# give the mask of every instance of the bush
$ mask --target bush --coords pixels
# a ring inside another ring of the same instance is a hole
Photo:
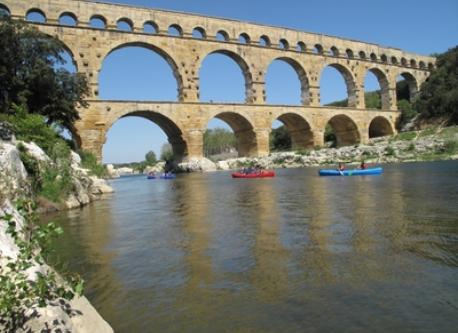
[[[389,156],[393,156],[395,155],[395,151],[391,146],[387,146],[385,149],[385,155]]]
[[[448,154],[453,154],[458,151],[458,142],[453,140],[447,140],[444,144],[444,152]]]
[[[78,151],[79,156],[80,154],[81,160],[81,164],[83,168],[88,169],[90,174],[94,175],[101,178],[107,176],[107,171],[105,166],[99,163],[98,163],[97,159],[95,155],[89,152],[80,150],[82,151]]]
[[[393,139],[397,140],[408,141],[415,139],[417,137],[417,133],[415,132],[404,132],[397,134],[395,138]]]

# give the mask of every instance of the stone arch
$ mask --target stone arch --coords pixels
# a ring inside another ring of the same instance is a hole
[[[415,59],[411,59],[410,62],[410,67],[414,68],[417,67],[417,63]]]
[[[375,68],[369,68],[368,71],[369,72],[373,73],[376,77],[378,81],[380,87],[381,105],[381,109],[385,110],[389,110],[390,108],[389,84],[388,78],[382,70],[374,67]]]
[[[11,16],[11,12],[7,6],[3,4],[0,3],[0,19],[3,15],[4,16],[8,17]]]
[[[421,69],[425,69],[426,67],[426,66],[424,61],[420,61],[419,64],[419,68]]]
[[[302,52],[306,52],[307,50],[306,44],[304,42],[300,41],[299,41],[296,46],[296,51]]]
[[[262,35],[259,40],[259,45],[262,46],[269,47],[271,46],[271,42],[269,37],[265,35]]]
[[[123,17],[117,20],[117,30],[133,32],[134,29],[134,25],[132,20],[128,18],[124,17]],[[121,25],[124,24],[127,26],[127,29],[122,28]]]
[[[147,110],[138,110],[134,111],[128,110],[119,115],[107,123],[106,128],[105,136],[102,145],[106,142],[106,136],[109,130],[114,124],[117,121],[122,118],[134,116],[135,117],[141,117],[151,121],[160,127],[164,131],[173,150],[174,156],[174,161],[182,161],[185,156],[187,156],[188,152],[187,142],[183,139],[183,132],[176,122],[161,113]]]
[[[377,61],[377,55],[375,53],[371,53],[370,56],[371,61]]]
[[[27,10],[25,17],[26,17],[26,21],[29,21],[31,20],[27,17],[30,15],[36,14],[41,15],[44,21],[38,23],[45,23],[47,22],[47,18],[45,12],[38,8],[29,8],[31,9]],[[37,22],[35,21],[31,21],[32,22]]]
[[[337,47],[336,46],[332,46],[330,50],[332,56],[338,57],[340,54],[340,53]]]
[[[351,59],[355,58],[354,57],[354,54],[352,50],[350,49],[346,49],[346,53],[348,58]]]
[[[322,45],[320,44],[315,44],[314,47],[314,53],[319,54],[323,54],[324,50]]]
[[[384,54],[382,54],[380,58],[382,63],[385,63],[385,65],[388,61],[388,59],[386,55]]]
[[[177,24],[171,24],[168,28],[168,34],[169,36],[182,37],[183,35],[183,30],[181,26]]]
[[[366,59],[366,53],[363,51],[359,51],[359,53],[358,54],[360,59]]]
[[[373,138],[391,135],[395,134],[392,126],[389,120],[382,116],[378,116],[373,119],[372,120],[369,125],[369,138]]]
[[[289,42],[285,39],[283,38],[279,40],[279,48],[284,50],[288,50],[289,48]]]
[[[310,105],[310,87],[309,80],[307,76],[306,72],[300,63],[293,59],[288,57],[278,57],[274,59],[273,59],[269,66],[273,61],[278,60],[284,61],[292,67],[298,76],[301,86],[301,101],[302,105]]]
[[[250,44],[251,40],[250,36],[246,33],[241,33],[239,36],[238,42],[242,44]]]
[[[299,115],[294,113],[285,113],[281,115],[276,119],[283,123],[290,136],[291,140],[291,147],[293,150],[313,148],[314,144],[314,135],[312,131],[311,127],[309,123],[306,119]]]
[[[227,42],[230,40],[229,34],[224,30],[218,30],[215,36],[215,40],[217,40]]]
[[[361,143],[361,137],[356,124],[351,118],[346,115],[341,114],[332,117],[327,123],[332,127],[334,134],[336,138],[336,142],[337,146],[345,146],[357,144]]]
[[[207,37],[207,35],[205,29],[202,27],[198,26],[194,28],[192,33],[193,37],[193,38],[200,39],[206,39]]]
[[[415,76],[408,72],[402,72],[398,74],[407,82],[407,83],[409,91],[409,101],[412,102],[414,98],[415,98],[418,92],[418,85],[417,80],[415,77]]]
[[[407,66],[407,59],[403,57],[401,59],[401,65],[403,66]]]
[[[428,68],[430,71],[434,69],[434,64],[430,62],[429,64],[428,62]]]
[[[178,66],[174,59],[164,50],[154,45],[141,42],[131,42],[129,43],[123,43],[118,45],[114,47],[103,57],[103,61],[100,62],[100,66],[101,66],[107,57],[112,53],[123,48],[130,47],[139,47],[147,49],[154,52],[163,58],[168,64],[171,68],[177,84],[178,97],[178,101],[183,101],[183,79]],[[100,67],[98,72],[100,72],[102,68]]]
[[[59,19],[59,24],[63,25],[76,26],[78,25],[78,19],[74,13],[70,12],[64,12],[60,14]],[[73,24],[69,24],[62,21],[68,18],[72,19],[74,23]]]
[[[107,25],[107,19],[103,16],[98,14],[90,16],[89,24],[92,28],[101,29],[106,29]],[[97,21],[99,21],[104,25],[101,27],[97,27]]]
[[[230,126],[234,133],[236,140],[236,147],[239,157],[250,156],[256,156],[258,151],[256,134],[253,126],[249,120],[245,117],[237,113],[233,112],[222,112],[213,116],[212,118],[216,118],[221,120],[225,122]]]
[[[392,56],[391,59],[391,64],[396,65],[398,64],[398,61],[396,57],[394,56]]]
[[[143,27],[143,31],[144,33],[155,34],[159,33],[159,27],[156,22],[149,20],[151,21],[148,21],[144,22]]]
[[[349,69],[345,66],[337,63],[332,63],[327,65],[321,70],[320,76],[321,78],[322,74],[326,67],[331,67],[335,69],[341,74],[344,79],[346,85],[347,91],[347,95],[348,101],[347,106],[350,107],[356,107],[357,100],[356,99],[356,86],[355,81],[353,75]],[[322,87],[320,85],[320,91]]]
[[[199,72],[206,57],[213,54],[221,54],[227,56],[237,63],[241,70],[245,81],[245,94],[246,102],[249,102],[251,99],[251,90],[253,79],[247,62],[238,54],[232,51],[223,49],[219,49],[211,52],[204,57],[203,56],[199,65]]]

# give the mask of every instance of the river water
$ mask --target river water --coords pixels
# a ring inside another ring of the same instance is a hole
[[[117,192],[87,207],[46,217],[62,224],[66,234],[58,241],[59,256],[69,270],[78,272],[87,280],[86,296],[117,332],[456,332],[458,325],[458,161],[424,163],[386,165],[382,176],[350,177],[319,177],[315,168],[277,170],[277,177],[270,179],[232,179],[229,172],[180,175],[176,180],[148,180],[143,177],[125,177],[110,182]]]

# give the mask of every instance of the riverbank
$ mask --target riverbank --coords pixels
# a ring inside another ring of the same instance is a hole
[[[1,288],[0,295],[2,306],[0,314],[0,331],[29,332],[55,331],[70,332],[114,332],[84,296],[78,294],[82,290],[76,290],[43,261],[41,242],[48,238],[47,233],[58,229],[44,231],[33,222],[29,215],[32,213],[81,207],[100,198],[102,194],[114,191],[104,180],[91,175],[89,171],[81,167],[81,160],[78,154],[71,152],[68,160],[53,159],[34,143],[17,141],[13,138],[6,140],[0,140],[0,279]],[[25,202],[29,202],[26,213],[23,206]],[[39,206],[36,210],[32,208],[36,202]],[[37,192],[38,181],[41,190]]]
[[[371,164],[452,160],[458,160],[458,126],[441,128],[433,127],[419,131],[402,132],[394,136],[376,138],[372,139],[366,144],[336,148],[328,148],[304,150],[285,152],[274,152],[264,157],[253,157],[234,158],[226,160],[213,162],[207,159],[201,161],[195,160],[180,164],[180,168],[199,171],[231,170],[249,166],[256,166],[264,168],[281,168],[337,165],[335,163],[342,162],[352,164],[358,164],[362,161]]]

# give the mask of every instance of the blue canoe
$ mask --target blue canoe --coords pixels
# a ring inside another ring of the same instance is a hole
[[[380,167],[375,167],[377,168],[357,169],[353,169],[341,171],[334,169],[323,169],[319,170],[319,175],[322,176],[346,176],[367,175],[374,175],[381,174],[384,170]]]
[[[175,179],[176,177],[176,175],[174,174],[162,174],[158,175],[149,175],[148,174],[147,179]]]

